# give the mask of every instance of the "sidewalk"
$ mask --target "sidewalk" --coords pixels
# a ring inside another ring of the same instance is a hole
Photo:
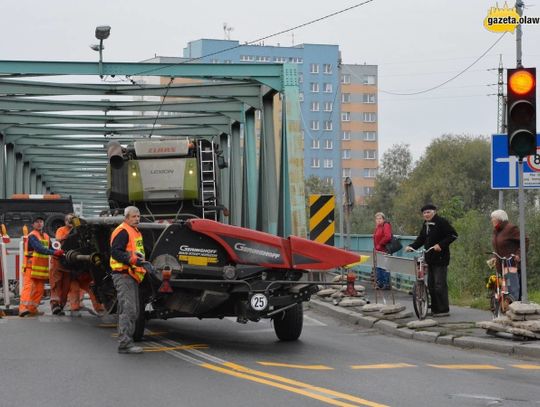
[[[475,323],[481,321],[491,321],[492,316],[491,312],[465,307],[450,306],[450,316],[434,318],[432,319],[437,322],[436,326],[411,329],[407,327],[407,322],[418,321],[413,308],[412,295],[402,291],[393,290],[395,303],[406,307],[405,313],[411,312],[413,316],[401,319],[391,320],[361,312],[361,307],[343,307],[334,305],[331,301],[314,296],[308,303],[308,307],[316,311],[348,323],[367,328],[374,328],[385,334],[398,336],[403,338],[464,348],[498,352],[510,355],[540,359],[540,340],[518,341],[510,335],[504,335],[494,336],[487,334],[485,329],[476,328]],[[378,303],[393,304],[391,291],[378,291]],[[369,283],[363,284],[366,288],[365,296],[372,304],[376,303],[375,292]],[[429,315],[425,321],[432,318]]]

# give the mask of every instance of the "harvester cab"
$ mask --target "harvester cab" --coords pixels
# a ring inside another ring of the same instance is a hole
[[[135,141],[133,146],[123,147],[116,141],[109,142],[107,149],[109,161],[107,193],[111,210],[132,205],[139,207],[142,216],[151,220],[162,219],[174,219],[195,217],[215,220],[219,220],[221,207],[218,202],[218,169],[223,167],[223,160],[213,142],[206,139],[173,138],[175,139],[139,140]]]

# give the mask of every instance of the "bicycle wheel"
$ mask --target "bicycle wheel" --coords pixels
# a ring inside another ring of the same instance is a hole
[[[413,305],[415,313],[418,319],[422,320],[426,318],[428,310],[429,304],[428,290],[426,285],[422,282],[417,282],[414,283],[412,291],[413,293]]]

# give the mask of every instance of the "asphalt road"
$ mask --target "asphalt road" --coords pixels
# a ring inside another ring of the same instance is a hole
[[[115,328],[89,315],[78,318],[46,316],[28,319],[13,317],[0,319],[0,407],[119,406],[325,406],[540,406],[540,363],[486,352],[481,353],[382,335],[376,331],[343,324],[308,310],[301,340],[291,343],[278,342],[269,322],[238,324],[233,319],[211,320],[182,319],[149,322],[142,355],[121,355],[116,352]]]

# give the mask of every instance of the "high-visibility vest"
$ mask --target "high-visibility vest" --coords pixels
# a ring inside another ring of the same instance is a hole
[[[123,222],[112,233],[110,241],[111,245],[116,236],[124,229],[128,234],[128,242],[125,249],[128,254],[132,257],[137,252],[144,254],[144,249],[142,235],[138,229],[130,226],[127,223]],[[127,265],[114,259],[111,255],[110,257],[110,266],[113,271],[121,272],[125,273],[126,272],[139,283],[142,281],[146,273],[144,268],[133,265]]]
[[[63,227],[59,227],[56,231],[55,237],[58,242],[62,245],[65,239],[66,239],[70,232],[72,228],[68,226],[61,226]]]
[[[47,280],[49,279],[49,255],[39,253],[31,248],[28,243],[30,236],[35,236],[39,240],[43,247],[48,249],[50,245],[50,237],[45,233],[41,234],[36,230],[34,230],[28,234],[28,239],[26,239],[25,246],[26,270],[30,269],[30,276],[33,278]]]

